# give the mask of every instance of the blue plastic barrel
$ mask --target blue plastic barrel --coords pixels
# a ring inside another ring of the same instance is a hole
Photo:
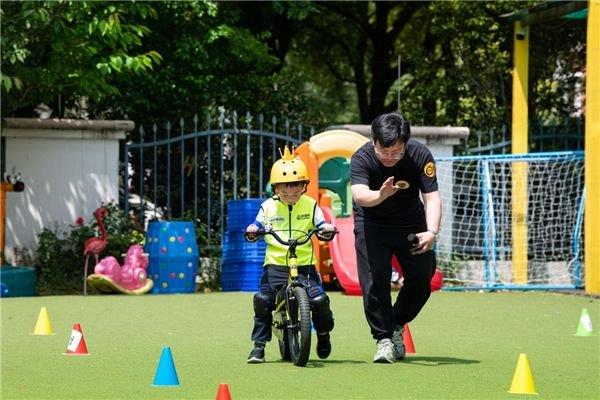
[[[227,207],[227,224],[223,239],[222,246],[221,287],[223,291],[258,291],[266,247],[264,240],[253,243],[249,243],[244,239],[243,235],[247,226],[254,221],[264,199],[253,198],[228,201]]]
[[[157,294],[172,293],[195,293],[195,280],[198,270],[198,251],[195,227],[192,222],[184,221],[171,222],[157,221],[149,223],[146,238],[145,250],[149,255],[148,273],[155,283],[151,292]]]
[[[231,232],[239,230],[244,231],[247,226],[254,221],[255,217],[259,210],[262,203],[265,199],[259,198],[250,198],[248,199],[232,200],[227,203],[227,231]]]

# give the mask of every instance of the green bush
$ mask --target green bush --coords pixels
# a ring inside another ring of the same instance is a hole
[[[85,241],[95,236],[101,236],[95,219],[86,223],[80,217],[76,223],[63,226],[57,225],[51,228],[46,228],[38,235],[39,245],[35,255],[35,264],[38,274],[37,292],[41,295],[72,294],[81,294],[83,289],[84,259],[83,251]],[[109,212],[104,221],[108,236],[108,246],[101,258],[111,255],[122,261],[122,256],[132,244],[144,244],[144,233],[136,230],[131,220],[114,203],[102,204]],[[88,273],[92,273],[95,265],[95,260],[92,255],[88,265]]]

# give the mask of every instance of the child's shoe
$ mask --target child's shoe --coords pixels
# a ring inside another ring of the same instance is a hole
[[[265,359],[265,351],[264,346],[256,345],[255,346],[248,356],[247,363],[253,364],[256,363],[264,363]]]
[[[316,348],[317,354],[320,359],[326,359],[330,355],[332,347],[331,348],[330,336],[328,332],[322,334],[317,332],[317,344]]]

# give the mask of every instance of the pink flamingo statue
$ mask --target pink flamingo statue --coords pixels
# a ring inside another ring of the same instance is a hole
[[[94,237],[87,240],[84,245],[84,251],[83,253],[85,257],[84,272],[84,295],[87,295],[87,287],[88,263],[90,255],[94,255],[96,264],[98,264],[100,254],[106,249],[108,242],[108,236],[105,228],[103,222],[104,219],[108,213],[107,209],[103,207],[99,207],[94,213],[101,235],[100,237]]]

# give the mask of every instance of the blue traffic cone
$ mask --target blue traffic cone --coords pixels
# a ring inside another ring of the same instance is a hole
[[[170,347],[166,346],[163,349],[157,368],[152,386],[179,386],[179,382],[173,359]]]

